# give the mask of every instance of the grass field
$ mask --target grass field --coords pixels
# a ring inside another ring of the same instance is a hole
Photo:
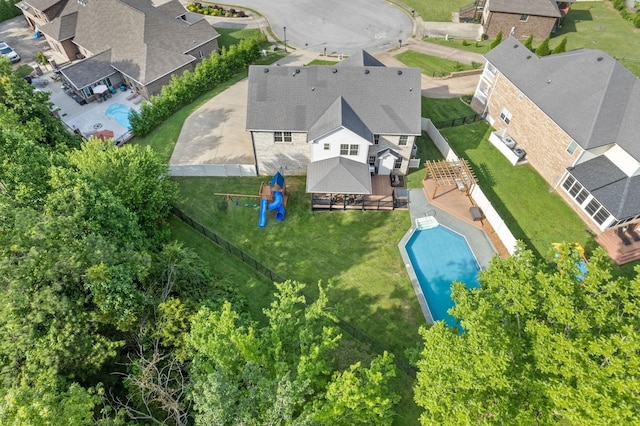
[[[423,21],[447,22],[451,22],[453,12],[457,12],[463,6],[473,3],[473,0],[403,0],[403,2],[414,10],[419,14]]]
[[[452,72],[468,70],[480,68],[482,64],[477,64],[473,66],[453,61],[416,52],[411,50],[407,50],[394,57],[409,67],[416,67],[422,69],[422,74],[433,77],[442,77],[450,75]]]

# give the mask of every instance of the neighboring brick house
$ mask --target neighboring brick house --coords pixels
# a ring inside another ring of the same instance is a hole
[[[493,39],[501,30],[505,37],[510,35],[519,38],[528,38],[532,33],[535,39],[544,39],[557,30],[569,10],[569,1],[560,2],[555,0],[486,0],[482,13],[481,24],[486,38]]]
[[[362,51],[334,66],[250,66],[249,73],[247,128],[251,133],[258,175],[271,175],[278,171],[299,175],[307,175],[308,192],[313,192],[314,185],[328,183],[331,187],[325,192],[344,193],[366,193],[366,186],[370,187],[371,174],[394,175],[406,175],[416,136],[421,135],[421,109],[420,70],[416,68],[404,68],[386,67],[366,52]]]
[[[218,33],[199,15],[189,12],[176,0],[171,0],[155,7],[149,0],[24,0],[17,4],[31,27],[43,33],[51,49],[47,54],[58,64],[74,61],[71,65],[63,66],[60,70],[66,86],[76,94],[87,101],[94,100],[92,88],[99,84],[114,87],[122,83],[146,98],[160,92],[162,86],[169,82],[172,75],[194,70],[196,64],[218,50]]]
[[[539,58],[512,36],[485,55],[487,61],[471,105],[478,111],[486,113],[487,120],[496,130],[490,139],[514,143],[526,152],[526,159],[593,229],[600,231],[637,221],[640,217],[640,80],[614,59],[601,51],[582,49]]]

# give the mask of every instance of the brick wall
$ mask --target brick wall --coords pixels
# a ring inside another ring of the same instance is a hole
[[[556,21],[556,18],[529,15],[526,22],[520,22],[521,14],[515,14],[495,12],[491,12],[483,22],[484,33],[490,39],[495,38],[498,32],[502,31],[505,39],[510,33],[512,28],[515,27],[514,37],[521,39],[526,39],[532,33],[535,39],[544,39],[550,35]]]
[[[566,150],[573,139],[557,125],[527,97],[520,92],[506,77],[498,73],[489,94],[487,111],[494,121],[493,127],[497,130],[506,129],[505,136],[510,136],[526,151],[528,161],[549,184],[555,187],[563,177],[567,167],[571,166],[583,151],[579,146],[571,156]],[[505,107],[511,115],[510,123],[506,124],[499,116]]]

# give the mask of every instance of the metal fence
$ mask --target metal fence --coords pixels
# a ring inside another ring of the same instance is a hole
[[[436,128],[441,129],[460,126],[473,123],[479,121],[484,120],[484,114],[475,114],[470,116],[460,117],[449,120],[442,121],[433,123]]]
[[[285,282],[285,278],[269,269],[254,258],[232,244],[213,231],[204,226],[177,208],[173,206],[171,213],[226,251],[241,260],[246,264],[250,266],[257,272],[263,275],[274,282]],[[386,352],[393,353],[378,341],[342,318],[338,318],[338,325],[343,331],[364,344],[369,346],[372,350],[378,353]],[[410,363],[407,359],[400,355],[394,354],[394,359],[396,367],[411,377],[415,378],[417,371],[416,367]],[[315,298],[304,292],[302,292],[307,304],[313,303]]]

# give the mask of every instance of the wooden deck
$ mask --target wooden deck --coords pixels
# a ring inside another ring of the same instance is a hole
[[[609,255],[616,264],[620,265],[634,261],[640,260],[640,241],[635,241],[629,236],[631,244],[625,245],[621,238],[617,236],[614,229],[610,229],[604,232],[603,232],[595,237],[596,242],[601,246],[606,249]]]
[[[402,187],[395,188],[391,186],[390,176],[386,175],[376,175],[371,177],[372,195],[332,194],[312,194],[312,210],[387,210],[408,209],[408,200],[399,199],[395,189],[405,189]]]
[[[434,198],[434,192],[436,189],[436,180],[429,178],[423,181],[423,190],[430,203],[441,210],[475,227],[484,231],[488,236],[502,258],[511,256],[508,251],[487,220],[474,221],[469,209],[474,206],[471,198],[466,195],[466,191],[462,191],[455,185],[438,187]]]

